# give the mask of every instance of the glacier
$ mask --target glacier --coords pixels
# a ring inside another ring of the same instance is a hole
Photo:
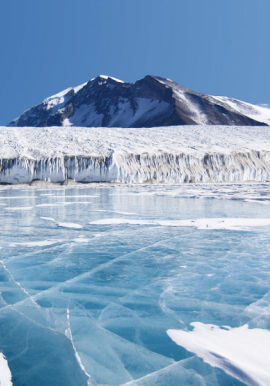
[[[141,129],[56,127],[44,128],[26,128],[2,127],[0,134],[0,184],[30,183],[36,180],[47,181],[55,183],[62,183],[68,180],[84,183],[95,182],[118,183],[142,183],[153,182],[171,184],[188,183],[245,182],[249,181],[264,182],[270,181],[270,174],[269,127],[176,126]]]
[[[47,386],[56,385],[129,386],[215,386],[268,385],[270,377],[268,352],[270,327],[270,288],[269,283],[270,217],[267,209],[270,204],[270,183],[260,183],[156,185],[78,185],[14,186],[0,185],[0,339],[0,385],[3,380],[1,369],[6,366],[8,385]]]

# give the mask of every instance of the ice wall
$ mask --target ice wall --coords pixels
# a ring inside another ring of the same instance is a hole
[[[270,181],[270,152],[262,151],[246,150],[248,151],[236,151],[224,153],[219,152],[199,153],[186,152],[172,153],[159,151],[155,153],[144,152],[140,154],[134,154],[126,152],[113,152],[108,156],[65,156],[37,159],[23,157],[19,158],[0,158],[0,183],[14,184],[21,183],[30,183],[35,180],[39,180],[55,182],[63,182],[67,179],[71,179],[77,182],[109,182],[132,183],[143,183],[151,181],[163,182],[171,184],[175,183],[224,182],[237,182],[252,181],[263,182]]]

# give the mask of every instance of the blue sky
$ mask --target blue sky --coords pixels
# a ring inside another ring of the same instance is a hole
[[[185,86],[204,93],[229,96],[253,103],[270,103],[270,51],[269,47],[270,29],[270,0],[58,0],[0,0],[0,124],[4,125],[27,109],[40,102],[45,98],[66,88],[80,84],[100,74],[110,75],[132,83],[148,74],[170,78]]]

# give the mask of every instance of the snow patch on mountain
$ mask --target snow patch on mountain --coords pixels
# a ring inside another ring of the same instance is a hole
[[[100,75],[99,77],[106,80],[111,79],[119,83],[125,83],[123,81],[113,77],[104,75]]]
[[[164,112],[169,108],[169,104],[165,102],[157,100],[150,100],[146,98],[136,98],[136,109],[135,113],[131,108],[128,100],[119,103],[116,110],[114,110],[113,118],[110,123],[110,127],[122,127],[127,120],[131,126],[136,122],[141,119],[143,121],[148,121],[152,119],[152,117]]]
[[[236,99],[225,97],[213,97],[217,100],[225,103],[238,112],[251,118],[258,121],[266,123],[270,126],[270,105],[253,105],[249,103],[243,102]]]
[[[86,105],[87,104],[82,104],[75,112],[73,116],[70,118],[66,118],[65,121],[65,125],[68,126],[79,126],[77,125],[82,124],[87,127],[91,125],[94,126],[102,126],[102,122],[103,116],[102,114],[98,114],[96,111],[94,104]]]
[[[83,84],[73,88],[68,88],[65,90],[45,99],[42,104],[46,105],[46,110],[51,110],[56,107],[59,108],[63,107],[65,103],[67,103],[70,98],[75,94],[79,92],[82,88],[86,86],[87,82]],[[53,110],[56,111],[56,109]]]

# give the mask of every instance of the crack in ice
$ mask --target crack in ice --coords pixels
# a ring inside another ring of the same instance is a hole
[[[76,359],[81,369],[88,378],[87,385],[95,386],[91,380],[91,376],[87,373],[79,355],[75,347],[71,330],[70,321],[70,312],[68,308],[67,311],[67,319],[68,327],[65,332],[65,336],[70,340],[73,348]]]

